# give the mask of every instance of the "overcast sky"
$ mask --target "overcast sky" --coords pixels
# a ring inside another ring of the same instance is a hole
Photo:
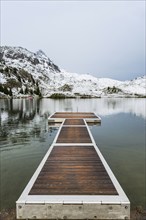
[[[112,1],[61,1],[26,1],[1,0],[1,45],[14,46],[21,46],[26,48],[31,51],[35,52],[39,49],[42,49],[46,54],[51,59],[61,68],[65,69],[70,72],[84,73],[88,73],[98,77],[107,77],[122,80],[134,78],[145,74],[145,1],[141,0],[137,1],[133,0],[129,1],[122,1],[118,0]]]

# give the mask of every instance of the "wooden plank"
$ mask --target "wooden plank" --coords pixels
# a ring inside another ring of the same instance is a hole
[[[85,125],[84,121],[82,120],[84,119],[66,119],[63,125]]]
[[[57,112],[50,117],[51,118],[74,118],[78,119],[89,118],[98,118],[94,113],[90,113],[80,112]]]
[[[49,122],[57,123],[62,123],[56,138],[31,179],[17,202],[17,218],[22,219],[71,219],[116,219],[129,219],[130,215],[130,203],[102,155],[95,143],[87,124],[91,122],[101,122],[101,119],[93,113],[75,112],[57,112],[49,118]]]
[[[86,127],[62,127],[62,128],[59,135],[57,141],[55,142],[60,143],[92,143],[92,142]]]
[[[68,195],[73,195],[77,194],[82,195],[117,195],[117,192],[104,167],[102,163],[93,146],[54,146],[54,147],[39,175],[30,192],[30,195],[56,195],[54,194],[61,195],[61,194]]]

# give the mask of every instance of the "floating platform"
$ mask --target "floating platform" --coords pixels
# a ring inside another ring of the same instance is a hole
[[[16,203],[17,217],[19,219],[130,219],[130,203],[127,197],[98,148],[90,131],[87,123],[98,123],[102,121],[95,113],[76,112],[56,112],[48,118],[49,123],[61,123],[57,134],[51,146],[34,174],[20,197]]]
[[[86,119],[87,124],[88,123],[92,122],[90,123],[99,123],[101,122],[101,118],[94,113],[90,112],[57,112],[50,116],[49,120],[48,118],[50,124],[51,122],[55,123],[53,122],[57,123],[61,123],[65,120],[63,119],[70,119],[70,122],[71,123],[73,123],[73,121],[71,121],[71,119]]]

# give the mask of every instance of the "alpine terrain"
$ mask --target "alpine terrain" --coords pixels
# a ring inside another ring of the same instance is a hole
[[[141,77],[134,79],[130,81],[120,81],[104,78],[97,78],[87,74],[70,73],[66,71],[61,69],[50,60],[43,51],[40,50],[35,53],[29,51],[21,47],[14,47],[2,46],[0,49],[0,97],[23,97],[34,96],[58,98],[71,97],[133,97],[146,97],[146,76]]]

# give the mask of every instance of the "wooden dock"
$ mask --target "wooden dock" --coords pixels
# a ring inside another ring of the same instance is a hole
[[[115,177],[102,155],[97,146],[88,127],[88,123],[100,123],[101,121],[100,117],[93,113],[77,112],[57,112],[48,118],[49,123],[61,123],[59,130],[51,146],[31,179],[16,203],[17,217],[19,219],[130,219],[130,203],[128,199]]]

